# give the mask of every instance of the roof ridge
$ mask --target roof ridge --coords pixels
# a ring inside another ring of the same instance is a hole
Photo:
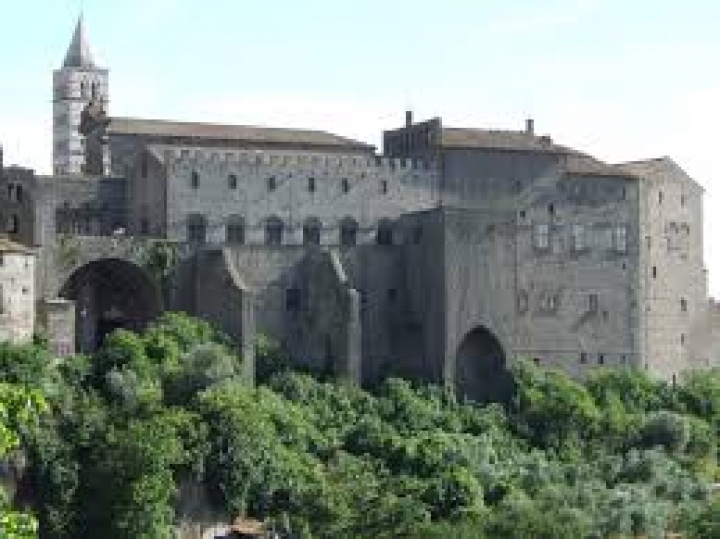
[[[354,147],[368,150],[374,148],[372,144],[328,131],[313,129],[290,127],[278,127],[190,121],[151,119],[145,118],[113,117],[109,126],[109,132],[133,134],[193,136],[202,139],[216,139],[221,138],[278,143],[282,142]]]
[[[336,134],[326,130],[297,127],[286,127],[272,126],[253,124],[237,124],[224,122],[185,120],[176,120],[152,118],[126,117],[113,117],[112,120],[118,120],[172,124],[177,124],[201,126],[211,126],[233,128],[243,128],[262,129],[278,131],[297,131],[318,133],[322,133],[339,137],[346,138],[341,135]]]

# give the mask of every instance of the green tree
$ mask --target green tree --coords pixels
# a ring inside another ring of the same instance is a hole
[[[591,396],[584,386],[572,380],[564,373],[553,370],[541,370],[528,363],[520,363],[514,368],[517,390],[515,405],[516,418],[528,429],[534,440],[544,445],[562,447],[569,441],[592,436],[599,426],[600,414]]]
[[[14,385],[0,382],[0,458],[6,458],[10,453],[18,448],[20,443],[20,437],[18,431],[34,421],[46,408],[45,400],[39,392]],[[13,511],[10,506],[10,501],[4,491],[0,488],[0,537],[5,537],[9,539],[28,539],[36,537],[37,527],[37,522],[32,516],[21,512]]]

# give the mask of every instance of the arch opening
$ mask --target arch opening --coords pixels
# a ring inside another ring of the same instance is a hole
[[[265,243],[268,245],[281,245],[283,242],[283,237],[284,225],[282,220],[279,217],[273,216],[266,219],[265,224]]]
[[[303,243],[306,245],[319,245],[321,242],[321,233],[322,225],[319,219],[310,216],[305,222],[303,226]]]
[[[355,246],[357,243],[357,238],[359,226],[357,221],[351,217],[344,217],[340,223],[340,245],[347,247]]]
[[[499,339],[489,330],[481,326],[467,333],[458,348],[456,356],[455,380],[458,394],[479,402],[506,402],[513,396],[513,383],[511,375],[507,367],[506,356]]]
[[[160,290],[150,276],[140,267],[130,262],[118,259],[104,259],[90,262],[75,270],[65,283],[59,295],[64,298],[75,302],[75,328],[76,350],[82,353],[92,352],[103,344],[106,337],[113,331],[120,328],[135,331],[140,331],[159,315],[162,309],[162,304]]]

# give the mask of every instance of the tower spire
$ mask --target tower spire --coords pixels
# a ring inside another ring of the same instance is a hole
[[[85,68],[92,69],[96,67],[88,44],[82,11],[76,25],[72,40],[66,54],[63,64],[63,68]]]

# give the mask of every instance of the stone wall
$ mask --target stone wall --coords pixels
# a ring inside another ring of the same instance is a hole
[[[76,351],[75,306],[74,302],[60,298],[40,299],[37,303],[37,320],[39,333],[47,340],[49,350],[57,357],[64,357],[73,355]]]
[[[225,261],[253,298],[255,331],[277,340],[298,363],[318,370],[330,370],[345,376],[370,380],[399,360],[404,341],[392,321],[398,318],[405,288],[398,249],[369,245],[339,250],[327,251],[317,247],[285,246],[279,247],[249,246],[225,248]],[[219,287],[211,294],[207,284],[201,288],[206,296],[200,303],[207,305],[222,305],[228,293],[227,287]],[[222,320],[232,315],[218,313]]]
[[[33,336],[35,324],[35,291],[34,272],[35,256],[31,253],[8,251],[0,251],[0,341],[23,342],[30,340]]]
[[[703,257],[702,214],[702,189],[669,159],[659,159],[629,165],[641,176],[639,213],[640,223],[640,262],[639,287],[641,291],[642,323],[640,334],[644,364],[646,369],[666,379],[676,378],[695,361],[690,337],[695,337],[697,343],[704,341],[696,329],[704,326],[709,315],[706,276]]]
[[[637,285],[638,263],[637,182],[627,178],[565,176],[552,190],[536,192],[536,198],[516,213],[517,236],[515,269],[517,276],[517,289],[514,299],[517,319],[515,347],[516,355],[558,367],[578,375],[604,365],[637,365],[639,358],[635,337],[638,326],[638,294]]]
[[[498,202],[503,202],[507,205],[516,203],[516,197],[522,197],[525,191],[534,189],[534,184],[548,177],[557,179],[560,160],[558,154],[476,149],[451,149],[443,150],[442,161],[443,190],[442,195],[443,204],[455,207],[468,207],[472,208],[490,206],[497,208]]]
[[[206,222],[207,240],[213,244],[226,241],[227,223],[232,218],[243,220],[245,227],[245,242],[250,243],[264,243],[267,218],[276,217],[283,223],[283,244],[303,244],[303,226],[315,218],[321,226],[320,244],[338,244],[342,219],[351,219],[358,223],[358,243],[374,242],[378,223],[383,218],[394,219],[407,212],[433,207],[438,201],[438,172],[426,163],[352,156],[288,152],[220,152],[203,149],[153,147],[153,155],[162,156],[163,170],[151,167],[145,178],[134,166],[132,183],[144,185],[135,189],[136,193],[149,190],[148,184],[153,184],[151,201],[140,195],[132,203],[136,217],[133,230],[141,229],[139,218],[147,210],[142,207],[164,196],[166,215],[162,233],[166,238],[184,240],[188,237],[188,222],[191,216],[201,216]],[[149,209],[156,210],[161,203],[155,202]]]

